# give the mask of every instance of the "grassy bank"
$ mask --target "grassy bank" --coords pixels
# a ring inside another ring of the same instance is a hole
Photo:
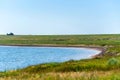
[[[37,65],[33,66],[35,65],[19,70],[13,71],[9,71],[1,72],[0,74],[1,80],[12,80],[13,78],[19,80],[25,79],[30,80],[71,80],[112,80],[118,80],[120,79],[119,75],[120,69],[120,35],[118,34],[114,34],[109,35],[50,35],[43,36],[35,35],[25,35],[7,36],[1,35],[0,38],[0,45],[19,45],[38,46],[76,46],[95,47],[97,46],[98,47],[105,49],[104,54],[94,57],[94,59],[89,59],[81,60],[77,61],[71,60],[67,62],[61,63],[53,63]]]

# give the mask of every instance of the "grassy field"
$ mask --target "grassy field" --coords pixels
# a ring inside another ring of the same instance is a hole
[[[22,36],[24,35],[14,36],[0,36],[0,44],[7,45],[34,45],[49,44],[54,44],[61,45],[59,44],[64,45],[98,45],[102,46],[109,45],[120,45],[120,35],[118,34],[119,35],[115,34],[117,35],[54,35],[48,36],[49,35],[44,36],[34,35],[29,36],[31,35]]]
[[[53,63],[36,65],[30,66],[26,68],[14,71],[9,71],[1,72],[0,75],[0,80],[120,80],[120,57],[120,34],[111,34],[107,35],[50,35],[40,35],[42,36],[36,35],[23,35],[9,36],[1,35],[0,38],[0,45],[19,45],[38,46],[44,46],[42,45],[48,46],[52,46],[50,45],[57,46],[75,46],[96,47],[96,46],[101,48],[101,47],[105,49],[104,55],[95,57],[92,59],[86,59],[77,61],[71,60],[67,62],[59,63]]]

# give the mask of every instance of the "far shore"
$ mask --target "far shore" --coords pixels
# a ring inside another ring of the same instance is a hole
[[[25,47],[23,46],[28,47],[70,47],[81,48],[85,48],[92,49],[100,51],[101,52],[91,56],[93,58],[97,58],[102,57],[106,50],[105,48],[100,46],[97,46],[93,45],[95,46],[91,45],[93,46],[89,45],[65,45],[51,44],[44,44],[36,45],[32,45],[18,44],[13,44],[9,45],[0,45],[1,46],[21,46]]]

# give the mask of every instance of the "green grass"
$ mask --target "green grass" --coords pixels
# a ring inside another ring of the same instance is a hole
[[[1,72],[0,75],[0,80],[11,80],[15,79],[20,80],[119,80],[120,78],[120,55],[120,34],[112,34],[108,35],[40,35],[23,35],[9,36],[1,35],[0,38],[0,45],[22,45],[39,46],[43,45],[48,46],[88,46],[96,47],[94,46],[101,47],[102,47],[107,50],[105,51],[103,56],[101,57],[96,57],[92,59],[88,59],[80,60],[77,61],[71,60],[67,62],[59,63],[50,63],[37,65],[33,65],[23,69],[13,71],[9,71]]]
[[[106,80],[104,79],[109,80],[113,80],[113,78],[117,78],[114,80],[120,79],[119,74],[120,76],[120,64],[119,60],[120,62],[120,57],[117,57],[114,59],[118,60],[117,64],[109,64],[109,60],[110,62],[112,58],[95,59],[82,60],[78,61],[70,61],[62,63],[54,63],[44,64],[33,66],[28,67],[20,70],[14,71],[8,71],[1,73],[0,72],[1,78],[2,80],[10,78],[10,80],[14,79],[23,80],[21,79],[25,80],[23,79],[32,80],[30,79],[37,80],[62,80],[60,79],[67,80],[76,80],[76,79],[80,80],[84,79],[82,80],[102,80],[100,79]]]
[[[52,73],[47,73],[37,74],[39,73],[35,74],[31,74],[25,73],[20,74],[17,76],[3,77],[0,78],[0,80],[120,80],[120,74],[118,70],[113,70],[115,71],[105,71],[107,72],[99,71],[87,72],[83,71],[85,72],[72,72],[58,73],[50,72]]]
[[[0,44],[7,45],[21,45],[19,44],[24,45],[35,45],[48,44],[67,45],[83,45],[81,44],[86,45],[99,45],[103,46],[108,45],[120,45],[120,35],[45,35],[47,36],[43,35],[45,36],[33,35],[18,35],[16,36],[0,36]]]

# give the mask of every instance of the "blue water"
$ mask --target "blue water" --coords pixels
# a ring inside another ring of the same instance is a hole
[[[80,48],[73,48],[57,47],[23,47],[7,46],[0,46],[0,71],[11,70],[23,68],[28,66],[33,65],[44,63],[55,62],[62,62],[67,61],[72,59],[73,60],[78,60],[86,58],[90,58],[92,54],[93,55],[97,53],[99,53],[99,51],[90,49]]]

